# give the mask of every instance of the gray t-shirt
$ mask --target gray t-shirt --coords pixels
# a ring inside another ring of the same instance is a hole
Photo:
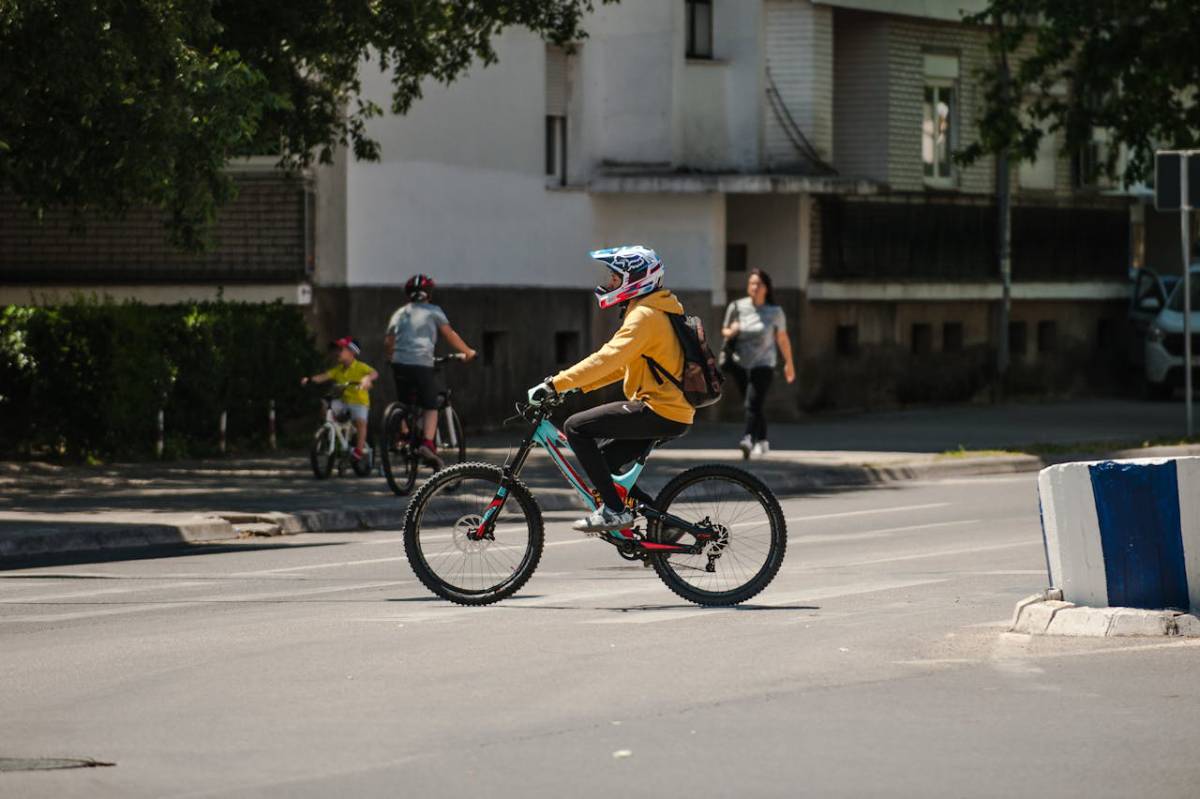
[[[395,344],[392,362],[397,364],[434,367],[434,352],[440,326],[448,323],[448,318],[442,309],[437,305],[421,302],[410,302],[397,310],[389,321],[386,333],[395,337]]]
[[[776,335],[780,332],[786,332],[786,320],[782,308],[773,304],[755,306],[751,297],[744,297],[729,304],[725,317],[724,326],[729,327],[734,321],[739,324],[733,361],[746,370],[760,367],[775,367],[777,362],[776,345]]]

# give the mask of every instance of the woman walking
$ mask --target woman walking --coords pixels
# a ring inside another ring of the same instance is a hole
[[[746,417],[744,435],[738,444],[744,458],[768,453],[767,423],[764,410],[765,399],[770,387],[777,362],[777,349],[783,355],[785,380],[790,384],[796,380],[792,352],[786,329],[784,310],[774,303],[771,277],[762,269],[753,269],[748,279],[747,296],[730,303],[726,312],[722,333],[733,356],[725,368],[737,384],[743,396]]]

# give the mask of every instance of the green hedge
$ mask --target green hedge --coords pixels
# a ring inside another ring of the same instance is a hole
[[[59,307],[8,306],[0,310],[0,456],[57,456],[71,458],[141,457],[154,454],[157,410],[164,409],[168,456],[203,455],[217,451],[219,413],[228,411],[227,439],[231,447],[250,449],[266,444],[269,401],[274,400],[279,424],[317,412],[317,398],[298,387],[299,376],[315,371],[322,361],[300,311],[292,305],[218,302],[159,306],[81,300]]]

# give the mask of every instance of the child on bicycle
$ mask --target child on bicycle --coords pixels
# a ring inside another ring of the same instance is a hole
[[[609,273],[608,284],[595,289],[600,308],[622,308],[622,324],[612,338],[595,353],[528,391],[530,403],[538,403],[553,395],[576,387],[587,393],[621,380],[627,401],[607,403],[569,416],[563,427],[571,448],[604,502],[593,513],[572,525],[577,531],[602,532],[627,528],[634,522],[634,513],[626,507],[611,478],[617,469],[640,455],[653,441],[683,436],[694,421],[694,409],[672,381],[657,379],[651,366],[672,375],[683,372],[684,352],[667,315],[684,313],[680,300],[662,286],[666,268],[654,251],[637,245],[593,251],[590,256],[604,264]],[[596,439],[609,440],[602,448]]]
[[[340,397],[330,404],[335,415],[348,410],[355,425],[357,436],[356,445],[351,454],[354,460],[362,459],[365,451],[370,398],[368,392],[379,376],[377,371],[356,358],[362,352],[359,344],[352,337],[343,337],[332,343],[339,348],[336,366],[322,373],[301,379],[301,384],[333,382],[346,385]]]
[[[417,453],[436,468],[442,468],[435,441],[438,420],[440,388],[435,370],[434,352],[439,335],[464,356],[465,361],[471,361],[476,354],[450,325],[443,309],[430,302],[435,285],[431,278],[423,274],[416,274],[407,281],[405,287],[409,302],[395,311],[389,321],[385,335],[385,348],[392,365],[398,400],[407,404],[412,395],[423,412],[423,439]],[[400,432],[407,435],[407,425]]]

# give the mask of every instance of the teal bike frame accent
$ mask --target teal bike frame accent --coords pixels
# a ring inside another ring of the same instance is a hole
[[[531,435],[532,442],[542,446],[562,475],[583,499],[589,509],[595,510],[599,505],[596,495],[566,458],[573,454],[566,437],[549,419],[543,419]],[[622,499],[626,497],[636,483],[645,465],[643,461],[635,461],[632,467],[623,474],[611,476]]]

